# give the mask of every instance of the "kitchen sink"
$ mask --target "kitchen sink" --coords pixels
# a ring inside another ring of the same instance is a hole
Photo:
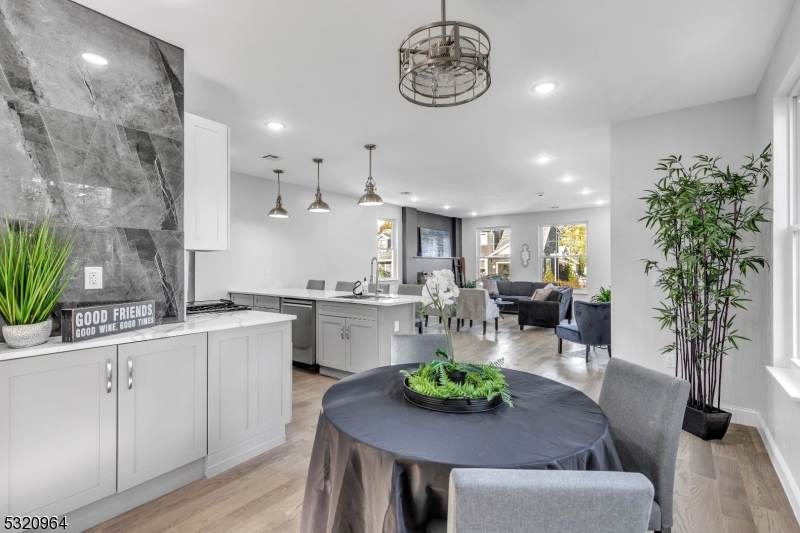
[[[379,295],[367,296],[351,294],[349,295],[345,295],[337,296],[333,297],[339,299],[362,300],[371,300],[386,299],[390,299],[394,297],[390,296],[383,296]]]

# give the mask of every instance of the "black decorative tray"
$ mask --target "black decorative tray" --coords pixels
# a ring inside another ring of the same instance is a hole
[[[436,398],[424,395],[409,389],[406,378],[404,381],[404,397],[411,403],[419,407],[435,411],[454,413],[470,413],[491,411],[504,403],[500,395],[496,396],[491,400],[484,398]]]

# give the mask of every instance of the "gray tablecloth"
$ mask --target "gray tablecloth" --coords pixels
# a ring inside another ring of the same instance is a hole
[[[419,365],[396,365],[367,371],[347,378],[332,386],[324,396],[308,473],[301,523],[302,533],[334,533],[423,532],[428,521],[435,518],[446,518],[449,473],[455,467],[622,471],[621,465],[612,441],[607,418],[596,403],[576,389],[540,376],[507,369],[503,371],[510,386],[515,408],[504,406],[486,413],[452,414],[429,411],[410,404],[403,396],[403,381],[399,369],[414,369]]]

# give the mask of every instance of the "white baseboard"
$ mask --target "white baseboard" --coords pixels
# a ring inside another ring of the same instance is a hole
[[[758,429],[774,467],[777,473],[792,508],[798,521],[800,521],[800,489],[776,443],[759,413],[757,413]]]
[[[732,414],[731,423],[733,423],[755,427],[759,427],[759,420],[760,416],[757,410],[753,409],[721,404],[721,409],[729,412]]]

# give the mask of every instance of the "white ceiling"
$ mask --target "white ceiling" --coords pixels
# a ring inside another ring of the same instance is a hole
[[[583,207],[609,201],[609,126],[610,122],[754,94],[793,0],[673,0],[661,2],[636,0],[452,0],[447,7],[448,18],[476,24],[488,33],[492,42],[492,87],[477,101],[453,108],[431,109],[410,104],[398,94],[397,49],[404,36],[419,26],[438,20],[440,5],[436,0],[134,0],[82,0],[78,2],[185,49],[186,110],[231,126],[232,171],[273,179],[272,168],[283,168],[285,182],[314,187],[317,173],[312,157],[322,157],[322,189],[360,196],[368,172],[366,143],[376,143],[373,174],[384,201],[436,212],[467,216],[474,211],[481,215]],[[531,86],[543,80],[557,80],[561,87],[546,97],[532,93]],[[285,131],[273,132],[263,125],[271,119],[287,124]],[[278,163],[267,163],[260,157],[271,152],[286,158]],[[545,166],[532,161],[540,153],[554,158]],[[412,191],[420,200],[412,204],[400,191]],[[576,177],[570,184],[560,180],[565,174]]]

